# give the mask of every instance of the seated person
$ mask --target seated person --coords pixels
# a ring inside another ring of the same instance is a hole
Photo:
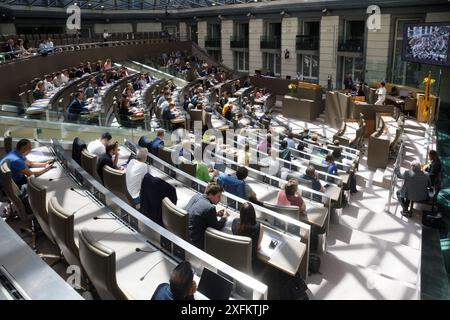
[[[52,75],[46,75],[44,81],[44,92],[49,92],[54,90],[54,85],[52,81],[53,78]]]
[[[441,162],[437,153],[434,149],[429,151],[429,156],[430,162],[426,165],[424,167],[425,172],[427,172],[430,178],[432,186],[436,189],[434,190],[437,191],[440,189],[440,176],[442,168]]]
[[[169,130],[168,131],[172,129],[171,120],[176,118],[175,109],[176,111],[176,106],[174,102],[170,102],[168,105],[164,106],[164,107],[162,110],[162,119],[164,123],[165,129],[165,130]]]
[[[310,137],[309,129],[305,128],[302,133],[301,133],[299,138],[300,140],[309,139]]]
[[[128,97],[123,97],[121,103],[120,102],[120,107],[118,113],[120,119],[123,126],[129,126],[130,124],[130,122],[129,117],[133,115],[133,112],[129,110],[130,106],[130,101]]]
[[[16,149],[9,152],[4,158],[0,160],[0,165],[2,165],[7,161],[9,161],[9,166],[11,173],[11,177],[14,182],[20,190],[22,186],[27,184],[27,177],[34,175],[36,178],[55,167],[53,165],[54,160],[50,160],[46,162],[34,162],[27,159],[26,157],[32,150],[32,145],[30,140],[26,139],[21,139],[17,144]],[[44,168],[38,171],[31,171],[30,168]]]
[[[204,248],[205,236],[205,232],[208,227],[211,227],[220,231],[225,225],[228,215],[224,209],[217,212],[215,205],[220,202],[223,189],[221,186],[216,183],[210,183],[207,187],[204,194],[197,194],[190,200],[185,209],[189,216],[189,234],[193,245],[203,250]],[[221,216],[220,220],[216,219]]]
[[[70,104],[67,109],[68,115],[68,121],[71,122],[78,122],[80,119],[80,115],[83,113],[89,113],[91,107],[88,107],[86,102],[84,99],[84,93],[79,91],[75,92],[75,97]]]
[[[299,216],[306,216],[306,205],[302,198],[298,192],[298,181],[294,179],[290,179],[285,186],[284,189],[279,191],[277,199],[277,205],[288,206],[299,206]]]
[[[365,96],[363,84],[358,84],[357,87],[357,96]]]
[[[266,139],[262,139],[260,143],[258,145],[257,150],[261,152],[265,152],[271,148],[271,136],[269,133],[266,137]]]
[[[324,189],[319,180],[316,173],[315,168],[313,165],[309,165],[305,172],[305,174],[300,177],[306,180],[312,181],[312,189],[320,192],[324,192]]]
[[[333,158],[337,160],[339,162],[343,162],[341,161],[342,159],[342,151],[340,147],[336,147],[338,148],[334,148],[331,155],[333,156]]]
[[[248,142],[244,144],[244,149],[241,149],[238,151],[237,158],[238,165],[243,166],[249,166],[250,162],[250,153],[249,151],[250,147]]]
[[[140,193],[142,181],[145,175],[149,170],[148,166],[146,163],[148,155],[148,150],[144,148],[139,148],[137,151],[136,159],[132,159],[128,164],[126,170],[126,180],[127,188],[129,193],[133,199],[136,205],[140,203]]]
[[[106,151],[104,154],[100,156],[97,162],[97,171],[98,175],[101,179],[103,182],[103,167],[107,165],[112,168],[118,170],[123,170],[122,168],[118,168],[117,165],[119,157],[119,151],[120,151],[118,142],[117,141],[113,143],[109,143],[106,147]]]
[[[87,147],[88,152],[95,155],[99,158],[102,155],[106,153],[106,147],[110,142],[112,138],[111,134],[108,132],[106,132],[101,135],[100,139],[95,140],[89,143]]]
[[[159,149],[164,147],[164,140],[165,131],[162,129],[158,129],[157,131],[157,135],[154,140],[153,140],[147,144],[147,148],[149,152],[157,156],[159,151]]]
[[[335,162],[334,157],[331,155],[327,155],[323,161],[322,160],[322,164],[324,164],[328,165],[327,173],[329,174],[336,175],[338,174],[337,164],[336,166]]]
[[[206,165],[206,164],[202,162],[198,162],[196,166],[196,178],[207,183],[214,181],[214,177],[215,178],[219,175],[219,171],[213,169],[212,165]]]
[[[404,183],[399,191],[397,191],[397,196],[401,205],[403,209],[402,215],[409,214],[409,205],[411,200],[416,201],[424,201],[428,199],[428,188],[431,187],[431,181],[429,176],[421,170],[421,166],[419,161],[415,160],[411,163],[411,169],[406,171],[402,174],[397,167],[394,171],[398,178],[404,179]]]
[[[245,182],[245,180],[248,176],[248,169],[245,167],[239,166],[236,171],[235,176],[230,176],[225,174],[221,174],[218,179],[218,183],[222,185],[226,191],[251,202],[262,206],[262,202],[258,201],[256,194],[250,186],[250,185]]]
[[[291,161],[291,154],[288,148],[287,149],[288,145],[287,141],[283,140],[280,144],[280,152],[279,157],[284,160],[289,161]]]
[[[95,80],[95,78],[91,78],[90,82],[89,80],[89,84],[86,88],[84,92],[86,98],[91,98],[95,96],[95,95],[99,93],[98,90],[97,84]]]
[[[318,134],[314,133],[313,133],[310,138],[311,138],[311,144],[317,145],[320,146],[320,142],[319,144],[318,139],[319,138]]]
[[[263,229],[260,224],[256,219],[255,209],[251,203],[247,202],[242,205],[240,209],[240,218],[233,219],[232,226],[232,232],[236,235],[250,237],[252,240],[252,257],[253,265],[257,260],[257,252],[261,247],[261,243],[263,236]]]
[[[290,131],[287,136],[288,137],[285,137],[283,141],[286,141],[287,143],[288,148],[296,149],[296,145],[294,139],[293,140],[294,136],[294,135],[292,131]]]
[[[35,100],[44,99],[45,97],[45,92],[44,83],[43,81],[39,81],[36,85],[36,86],[33,92],[33,97]]]
[[[193,274],[191,264],[186,261],[182,261],[171,273],[169,283],[163,283],[159,285],[152,296],[151,300],[194,300],[194,294],[197,289],[197,285],[193,278]]]
[[[398,96],[399,94],[398,90],[396,86],[393,86],[391,89],[391,93],[389,93],[393,96]]]
[[[226,119],[230,121],[232,121],[233,115],[232,109],[232,105],[230,103],[226,103],[223,107],[222,114],[222,116]]]

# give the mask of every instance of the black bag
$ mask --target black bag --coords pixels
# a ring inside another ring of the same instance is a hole
[[[285,284],[281,286],[280,291],[280,300],[309,300],[309,297],[307,293],[308,288],[306,284],[303,279],[302,279],[297,276],[293,277],[289,277],[286,281]]]
[[[320,258],[317,254],[311,253],[309,257],[309,274],[314,274],[318,273],[321,274],[319,270],[320,270],[320,266],[321,262]]]

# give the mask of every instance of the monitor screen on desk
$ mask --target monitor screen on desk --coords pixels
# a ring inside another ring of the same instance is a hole
[[[405,98],[409,96],[409,91],[407,90],[400,90],[399,97],[401,98]]]
[[[233,286],[232,282],[204,267],[198,287],[198,291],[207,297],[211,300],[228,300],[231,294]]]

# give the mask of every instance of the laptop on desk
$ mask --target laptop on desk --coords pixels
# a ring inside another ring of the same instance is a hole
[[[204,268],[201,276],[197,291],[198,291],[207,297],[211,300],[229,300],[233,287],[233,283],[230,281],[206,268]]]
[[[400,99],[404,99],[408,97],[409,95],[409,91],[405,90],[400,90],[399,97]]]

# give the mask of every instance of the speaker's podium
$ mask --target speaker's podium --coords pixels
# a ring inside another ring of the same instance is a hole
[[[428,117],[429,113],[424,114],[424,109],[426,108],[425,103],[425,94],[421,93],[418,93],[417,96],[417,120],[420,122],[428,122],[429,118]],[[431,121],[433,121],[435,117],[438,104],[438,100],[439,98],[433,95],[430,95],[429,100],[429,107],[433,110],[429,110],[432,112],[431,117]]]

